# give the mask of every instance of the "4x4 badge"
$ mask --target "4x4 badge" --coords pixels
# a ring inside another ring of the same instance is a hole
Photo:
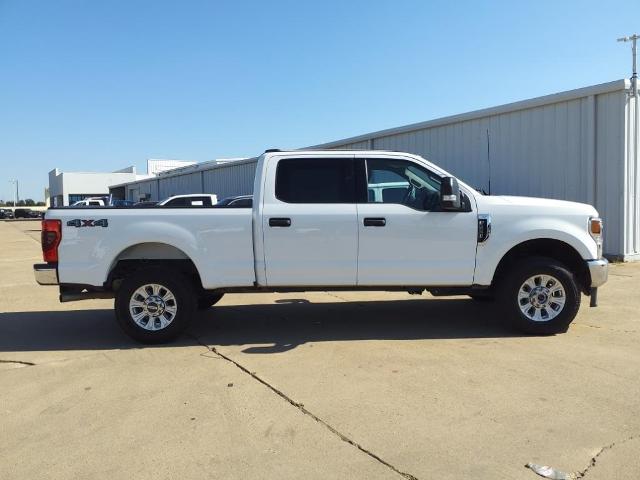
[[[67,226],[80,228],[81,227],[108,227],[108,220],[106,219],[92,220],[94,219],[75,219],[67,221]]]

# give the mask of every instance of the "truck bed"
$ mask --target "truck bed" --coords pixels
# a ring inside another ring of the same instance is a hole
[[[241,208],[195,207],[83,207],[79,208],[59,207],[50,209],[46,212],[46,219],[59,219],[62,223],[62,238],[59,248],[58,274],[60,283],[71,283],[102,287],[108,272],[116,261],[132,258],[157,259],[171,259],[190,258],[199,268],[203,287],[209,289],[231,286],[252,286],[255,279],[252,236],[252,210]]]

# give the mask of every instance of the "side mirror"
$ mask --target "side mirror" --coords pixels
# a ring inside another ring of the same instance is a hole
[[[440,187],[440,201],[442,210],[460,210],[461,206],[461,199],[458,182],[454,177],[443,177]]]

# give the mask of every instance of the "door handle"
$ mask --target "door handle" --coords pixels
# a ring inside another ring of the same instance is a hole
[[[291,225],[291,219],[289,218],[269,218],[269,226],[272,227],[290,227]]]
[[[384,218],[364,218],[364,226],[367,227],[369,226],[374,227],[382,227],[386,226],[386,219]]]

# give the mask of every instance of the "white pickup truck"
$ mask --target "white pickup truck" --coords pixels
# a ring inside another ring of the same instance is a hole
[[[590,296],[594,307],[598,287],[607,281],[608,263],[602,256],[602,222],[593,206],[557,200],[483,195],[417,155],[379,151],[267,151],[258,158],[252,208],[197,207],[115,208],[50,208],[43,221],[42,245],[45,264],[34,265],[36,280],[43,285],[59,285],[61,301],[114,297],[116,317],[123,330],[139,342],[154,343],[170,341],[184,330],[197,308],[206,308],[217,302],[224,293],[243,292],[333,290],[390,290],[439,295],[468,295],[477,300],[496,300],[503,318],[522,331],[535,334],[564,333],[580,308],[581,292]]]

